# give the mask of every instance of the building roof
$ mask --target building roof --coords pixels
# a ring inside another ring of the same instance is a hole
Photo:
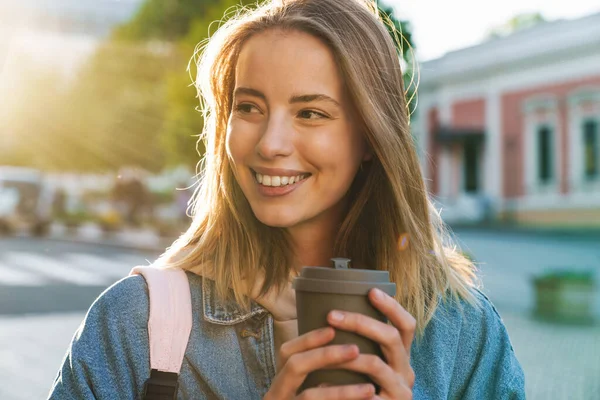
[[[472,79],[477,76],[487,75],[538,63],[544,63],[563,60],[567,57],[571,58],[581,54],[588,54],[593,51],[600,52],[600,12],[585,17],[573,20],[558,20],[539,24],[531,28],[520,31],[505,37],[491,39],[480,44],[470,47],[450,52],[440,58],[422,63],[420,67],[421,81],[421,88],[427,88],[449,80]]]

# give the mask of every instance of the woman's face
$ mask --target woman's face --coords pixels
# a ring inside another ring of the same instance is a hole
[[[345,208],[344,198],[362,161],[370,157],[342,81],[333,55],[327,46],[311,35],[302,32],[271,30],[253,36],[244,44],[237,63],[232,111],[228,121],[227,149],[236,178],[254,213],[261,222],[269,226],[291,228],[302,226],[339,223]]]

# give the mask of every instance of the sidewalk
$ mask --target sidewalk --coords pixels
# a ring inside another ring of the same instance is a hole
[[[526,388],[526,399],[533,400],[600,400],[600,326],[582,327],[550,324],[533,320],[526,315],[507,312],[503,312],[500,308],[499,312],[507,328],[515,353],[523,368],[525,374]]]
[[[69,314],[34,315],[30,316],[0,317],[0,400],[21,400],[46,399],[50,390],[72,337],[85,315],[84,313],[67,313]]]

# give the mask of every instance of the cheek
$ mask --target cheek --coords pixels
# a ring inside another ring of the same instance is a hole
[[[319,146],[306,153],[306,159],[317,168],[317,178],[315,182],[318,194],[327,202],[336,203],[349,189],[354,179],[360,163],[360,159],[358,151],[349,141],[343,142],[339,141],[330,146]]]
[[[362,161],[364,154],[366,148],[362,136],[353,132],[349,134],[349,128],[341,130],[338,134],[332,134],[319,136],[318,139],[299,143],[304,149],[303,153],[308,161],[315,165],[320,170],[327,172],[335,171],[335,179],[353,179],[354,173]]]
[[[226,147],[227,155],[234,165],[237,164],[242,163],[244,159],[252,149],[251,136],[246,133],[240,123],[230,122],[227,128],[226,139]]]
[[[232,129],[231,124],[228,124],[225,141],[226,139],[226,150],[227,154],[230,159],[230,160],[235,161],[236,146],[235,133]]]

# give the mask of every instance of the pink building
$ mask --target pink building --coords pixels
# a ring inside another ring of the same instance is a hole
[[[421,65],[418,111],[413,121],[413,129],[419,145],[422,167],[430,189],[442,210],[442,215],[448,222],[481,220],[488,215],[501,219],[511,219],[528,223],[555,224],[600,224],[600,13],[580,19],[548,23],[472,47],[456,51]]]

